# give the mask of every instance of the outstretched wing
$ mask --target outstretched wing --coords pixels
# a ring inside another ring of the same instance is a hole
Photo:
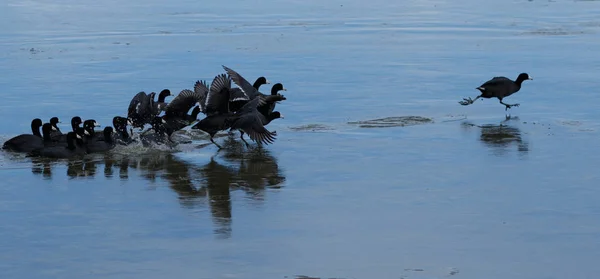
[[[229,91],[231,87],[231,79],[224,74],[221,74],[216,76],[211,84],[206,100],[205,114],[210,115],[220,113],[229,113]]]
[[[165,112],[166,115],[185,115],[193,107],[199,102],[201,101],[202,95],[193,91],[186,89],[184,89],[170,102],[166,105]]]
[[[138,114],[139,110],[142,105],[142,104],[147,103],[148,96],[144,91],[137,93],[132,99],[128,108],[128,117],[132,117],[134,114]]]
[[[260,93],[257,89],[238,73],[235,71],[225,66],[222,66],[233,81],[236,85],[240,87],[241,91],[248,96],[249,99],[253,99]]]
[[[202,112],[205,112],[206,102],[207,97],[209,90],[207,85],[205,81],[201,81],[197,80],[194,86],[194,92],[198,94],[200,94],[201,98],[199,102],[200,104],[200,108]]]
[[[265,128],[261,119],[262,115],[255,110],[251,113],[246,113],[238,116],[233,122],[231,128],[241,130],[247,134],[254,141],[258,143],[265,144],[273,143],[275,139],[276,132],[271,132]]]
[[[247,101],[251,99],[241,90],[242,89],[237,88],[231,88],[230,91],[230,102],[241,101]]]
[[[258,112],[257,109],[260,103],[260,97],[256,97],[245,104],[235,113],[238,115],[240,115],[250,113]]]

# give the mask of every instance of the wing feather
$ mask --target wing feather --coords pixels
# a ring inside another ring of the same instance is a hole
[[[184,89],[170,102],[166,105],[165,114],[174,115],[184,115],[202,99],[202,94],[186,89]]]
[[[200,103],[200,108],[202,112],[205,112],[206,108],[206,101],[209,90],[206,81],[201,81],[197,80],[194,86],[194,92],[201,95],[202,96],[199,103]]]
[[[219,113],[229,113],[229,101],[230,97],[231,79],[224,74],[221,74],[216,76],[211,84],[206,100],[206,109],[205,113],[208,115],[211,115]]]
[[[239,86],[241,91],[249,97],[249,99],[253,99],[260,93],[257,89],[238,73],[235,71],[223,65],[224,66],[222,66],[227,73],[231,78],[236,85]]]

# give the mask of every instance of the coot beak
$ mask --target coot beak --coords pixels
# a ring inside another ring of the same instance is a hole
[[[270,84],[270,82],[267,78],[266,80],[266,84]]]
[[[284,115],[280,113],[280,118],[282,118],[283,120],[284,116]]]
[[[76,134],[76,138],[78,139],[82,139],[80,135],[78,134]],[[86,132],[87,134],[87,131]]]
[[[55,131],[57,130],[57,128],[53,126],[51,126],[52,130]]]
[[[530,80],[533,80],[533,78],[531,77],[527,78]]]
[[[101,125],[96,122],[94,122],[94,127],[100,127]]]
[[[287,91],[287,89],[285,88],[281,89],[284,91]]]
[[[84,130],[84,134],[89,136],[91,134],[86,130]],[[78,136],[79,138],[79,135]]]

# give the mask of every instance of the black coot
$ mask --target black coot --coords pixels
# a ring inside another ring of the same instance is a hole
[[[227,119],[231,124],[231,130],[238,130],[242,133],[240,137],[248,147],[249,145],[243,138],[244,133],[247,133],[252,140],[260,144],[274,143],[276,132],[270,132],[264,127],[264,123],[268,123],[273,119],[268,119],[256,109],[259,103],[258,96],[245,105],[237,112],[233,118]]]
[[[234,112],[239,110],[242,106],[248,102],[248,99],[245,93],[239,88],[230,88],[230,111]],[[260,76],[262,77],[257,78],[252,87],[259,91],[260,87],[265,84],[271,84],[264,76]],[[240,76],[243,81],[241,82],[248,82]]]
[[[272,86],[270,97],[268,96],[265,104],[256,108],[267,120],[267,122],[262,124],[266,126],[272,119],[283,118],[283,115],[279,112],[274,112],[275,107],[277,102],[280,101],[287,100],[284,96],[278,93],[280,91],[287,91],[280,82]]]
[[[52,131],[50,135],[53,138],[61,137],[62,133],[59,127],[58,128],[58,123],[60,123],[59,118],[57,117],[52,117],[49,121],[52,127]]]
[[[470,105],[475,101],[480,98],[492,98],[494,97],[499,99],[500,104],[504,105],[506,110],[514,106],[515,107],[519,106],[519,103],[513,104],[507,104],[503,102],[503,98],[507,97],[519,91],[521,87],[523,81],[533,79],[526,73],[520,73],[515,82],[505,77],[495,77],[476,88],[482,93],[474,99],[469,98],[465,98],[459,102],[462,105]]]
[[[154,98],[156,94],[155,92],[148,94],[142,91],[135,95],[130,102],[128,110],[128,119],[130,119],[132,123],[131,127],[139,128],[143,128],[144,124],[150,124],[155,116],[159,115],[166,105],[165,98],[171,95],[170,91],[167,89],[163,89],[160,93],[157,101],[155,103]]]
[[[127,129],[127,126],[132,124],[132,122],[126,118],[118,116],[113,117],[113,124],[115,135],[116,143],[124,145],[126,145],[132,142],[133,142],[133,140]]]
[[[213,138],[216,133],[220,131],[225,130],[229,127],[227,119],[233,115],[229,109],[229,105],[231,84],[231,80],[226,74],[222,74],[215,77],[208,91],[204,103],[200,103],[202,112],[207,116],[199,121],[196,125],[192,126],[192,129],[199,129],[209,134],[211,142],[221,149],[221,146],[216,143]]]
[[[69,158],[71,157],[85,155],[86,151],[84,147],[80,146],[76,143],[76,139],[80,137],[79,135],[74,132],[69,132],[66,137],[67,137],[67,145],[58,145],[49,147],[45,147],[33,150],[30,155],[37,156],[41,156],[51,158]]]
[[[78,116],[76,116],[71,119],[71,126],[73,133],[74,131],[75,133],[82,123],[82,119]],[[62,142],[66,144],[66,134],[62,134],[58,135],[52,136],[52,139],[55,141]]]
[[[206,99],[206,93],[198,90],[196,89],[193,91],[185,89],[180,92],[164,109],[165,115],[153,121],[153,127],[156,132],[160,134],[165,134],[168,136],[168,140],[171,141],[171,136],[174,132],[182,129],[190,125],[196,120],[201,108],[198,106],[194,107],[198,103]],[[188,112],[193,106],[192,113],[188,115]]]
[[[42,148],[43,144],[42,136],[40,133],[40,128],[43,124],[41,119],[36,118],[32,120],[31,125],[32,134],[22,134],[14,137],[6,141],[3,145],[3,149],[9,150],[17,152],[30,152],[35,149]]]
[[[115,147],[115,142],[113,138],[113,134],[114,130],[111,126],[104,128],[102,137],[93,138],[84,145],[88,153],[96,153],[109,151]]]
[[[100,127],[100,125],[93,119],[88,119],[83,122],[83,128],[85,132],[85,139],[88,140],[92,138],[99,137],[103,136],[103,132],[94,130],[95,127]]]

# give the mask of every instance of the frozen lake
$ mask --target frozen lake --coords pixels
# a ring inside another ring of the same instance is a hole
[[[168,87],[174,94],[223,72],[221,65],[229,66],[253,82],[259,75],[284,84],[286,100],[276,106],[285,116],[267,126],[278,134],[275,144],[247,149],[236,138],[218,137],[227,148],[219,152],[202,137],[174,152],[128,149],[78,160],[60,161],[34,160],[2,151],[0,157],[0,278],[355,278],[359,279],[382,278],[592,278],[600,273],[600,175],[596,165],[600,160],[599,137],[600,1],[352,1],[238,1],[203,3],[188,0],[144,1],[5,0],[0,6],[0,84],[3,100],[0,104],[0,140],[30,131],[30,119],[58,116],[67,130],[70,117],[77,115],[109,126],[114,115],[125,115],[131,97],[139,91],[156,92]],[[496,75],[514,79],[523,71],[534,77],[505,102],[522,104],[506,112],[496,99],[486,99],[464,107],[456,102],[480,94],[475,88]],[[267,93],[272,84],[260,88]]]

